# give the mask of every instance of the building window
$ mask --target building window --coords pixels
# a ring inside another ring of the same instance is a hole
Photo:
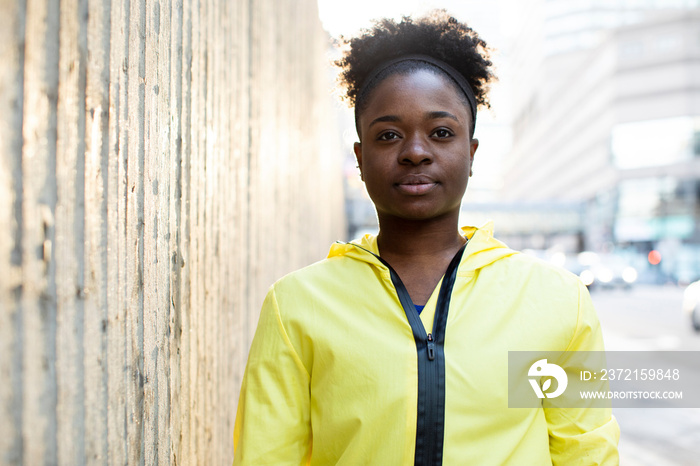
[[[700,130],[700,117],[677,117],[664,119],[642,121],[619,124],[613,127],[611,139],[613,163],[617,168],[626,169],[666,165],[689,160],[698,155],[698,140],[697,135]]]

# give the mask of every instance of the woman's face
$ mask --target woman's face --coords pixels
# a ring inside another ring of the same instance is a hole
[[[355,144],[355,154],[368,192],[376,207],[380,220],[388,216],[411,220],[428,220],[449,215],[458,215],[461,201],[466,189],[473,159],[478,143],[477,139],[470,139],[469,132],[471,115],[461,96],[447,78],[425,70],[419,70],[414,72],[389,76],[372,91],[365,110],[359,115],[360,143]]]

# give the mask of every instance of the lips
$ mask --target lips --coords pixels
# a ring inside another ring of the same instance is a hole
[[[422,195],[427,193],[436,187],[438,183],[432,178],[426,175],[420,174],[410,174],[412,175],[407,175],[401,178],[395,185],[400,192],[410,195]]]

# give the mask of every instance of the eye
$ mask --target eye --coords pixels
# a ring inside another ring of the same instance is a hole
[[[432,136],[439,138],[446,138],[450,137],[454,135],[454,133],[448,129],[444,128],[437,128],[432,134]]]
[[[396,132],[392,131],[387,131],[380,134],[377,139],[383,141],[387,141],[399,138],[399,136]]]

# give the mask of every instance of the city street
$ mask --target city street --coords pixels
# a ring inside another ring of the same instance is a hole
[[[630,290],[592,290],[591,294],[603,326],[607,350],[624,351],[700,351],[700,334],[693,331],[687,317],[682,314],[681,308],[683,289],[675,286],[657,286],[639,285]],[[622,466],[700,465],[700,408],[675,409],[645,408],[613,409],[621,428],[620,454]]]

